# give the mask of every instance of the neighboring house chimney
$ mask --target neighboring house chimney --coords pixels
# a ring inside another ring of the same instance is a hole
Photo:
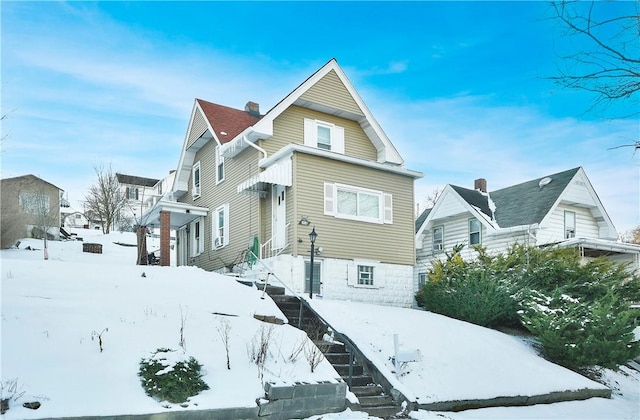
[[[484,193],[488,192],[487,191],[487,183],[486,179],[482,178],[481,178],[474,180],[474,188],[475,190],[479,190]]]
[[[251,115],[255,117],[259,117],[260,116],[259,105],[260,104],[250,101],[246,103],[245,107],[245,111],[249,113]]]

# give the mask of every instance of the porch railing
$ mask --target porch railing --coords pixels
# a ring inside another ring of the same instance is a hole
[[[276,256],[282,253],[289,245],[288,238],[289,240],[289,230],[290,224],[286,224],[285,227],[284,232],[275,234],[270,239],[260,246],[260,252],[259,258],[263,260]],[[276,247],[276,238],[281,235],[284,235],[284,243],[282,247]]]

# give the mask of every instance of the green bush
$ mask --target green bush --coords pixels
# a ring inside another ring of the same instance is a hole
[[[460,248],[456,248],[444,261],[436,261],[428,274],[428,280],[416,295],[417,304],[436,313],[490,327],[521,323],[535,335],[543,346],[545,355],[552,361],[572,369],[578,370],[591,366],[615,367],[637,356],[640,351],[640,344],[633,341],[633,330],[640,311],[630,309],[630,302],[640,302],[640,278],[629,273],[626,268],[604,257],[593,259],[583,265],[576,249],[541,249],[514,244],[504,254],[490,255],[482,247],[477,247],[478,257],[474,262],[464,261],[459,254]]]
[[[628,305],[615,294],[611,293],[593,300],[575,298],[556,290],[551,297],[532,290],[523,303],[524,308],[521,312],[524,325],[538,338],[548,359],[573,370],[579,370],[596,365],[608,368],[614,368],[640,355],[640,343],[633,340],[634,319],[639,315],[640,311],[629,309]]]
[[[201,366],[192,356],[187,359],[183,353],[164,348],[159,348],[150,357],[141,359],[139,374],[143,388],[148,395],[159,400],[178,404],[186,402],[188,398],[210,388],[202,379]]]
[[[511,325],[518,322],[517,305],[510,285],[496,278],[491,271],[476,263],[465,263],[456,251],[444,261],[436,262],[427,282],[415,295],[417,304],[433,312],[486,327],[494,327],[504,325]]]

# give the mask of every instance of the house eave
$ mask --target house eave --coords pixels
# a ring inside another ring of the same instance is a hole
[[[325,158],[360,166],[367,167],[416,179],[422,178],[425,175],[421,172],[407,169],[401,166],[386,164],[375,161],[366,160],[351,156],[315,148],[314,147],[298,144],[289,144],[267,158],[259,160],[258,166],[265,168],[282,159],[294,153],[302,153]]]

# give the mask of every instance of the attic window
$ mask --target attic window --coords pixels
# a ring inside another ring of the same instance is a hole
[[[572,211],[565,211],[564,214],[565,236],[565,239],[575,238],[576,228],[576,213]]]
[[[328,122],[305,118],[304,121],[304,144],[316,148],[344,154],[344,128]]]

